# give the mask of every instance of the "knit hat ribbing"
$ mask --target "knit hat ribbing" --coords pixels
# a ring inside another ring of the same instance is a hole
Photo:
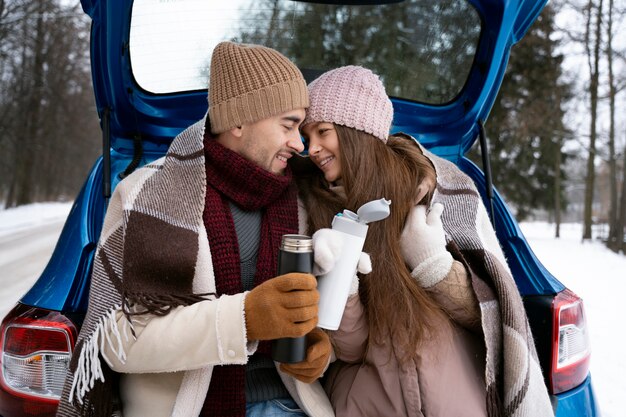
[[[325,73],[309,84],[310,106],[307,111],[305,119],[302,126],[312,122],[329,122],[357,129],[373,135],[386,143],[390,130],[393,117],[393,109],[392,104],[386,93],[384,86],[377,75],[368,69],[358,66],[344,66]]]
[[[211,61],[209,88],[209,113],[212,134],[217,134],[246,123],[251,123],[295,109],[308,107],[309,99],[305,81],[299,69],[288,59],[276,50],[258,45],[221,42],[214,49]]]

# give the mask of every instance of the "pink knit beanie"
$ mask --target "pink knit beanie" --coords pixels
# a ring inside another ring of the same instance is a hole
[[[391,126],[393,115],[393,107],[383,85],[378,76],[368,69],[358,66],[345,66],[326,72],[308,85],[310,105],[306,112],[306,117],[301,126],[314,122],[328,122],[353,128],[371,134],[386,143]]]

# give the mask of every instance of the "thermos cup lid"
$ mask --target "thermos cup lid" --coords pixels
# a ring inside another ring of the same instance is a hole
[[[391,201],[381,198],[381,199],[368,202],[361,206],[357,211],[357,215],[360,222],[366,224],[384,219],[390,215],[390,207]]]
[[[293,234],[287,234],[282,236],[282,240],[280,249],[284,251],[291,252],[312,252],[312,241],[311,237],[305,235]]]

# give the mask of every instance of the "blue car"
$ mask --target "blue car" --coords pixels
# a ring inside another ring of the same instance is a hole
[[[589,341],[582,300],[551,275],[534,256],[505,202],[491,184],[487,143],[483,128],[503,78],[511,47],[521,40],[548,0],[354,0],[350,1],[236,0],[225,2],[198,0],[124,0],[81,0],[83,9],[92,19],[91,52],[93,83],[102,132],[85,132],[85,140],[102,140],[103,154],[94,165],[76,199],[50,261],[37,282],[2,321],[0,339],[0,416],[54,416],[71,353],[86,310],[93,257],[111,192],[121,179],[137,168],[164,155],[172,139],[187,126],[202,118],[207,110],[208,67],[213,46],[223,40],[265,44],[279,50],[295,62],[309,81],[325,70],[348,64],[367,66],[382,76],[395,108],[393,130],[409,133],[433,152],[455,163],[474,180],[483,198],[525,304],[545,378],[557,417],[600,416],[589,372]],[[481,169],[465,156],[476,140],[481,144],[484,165]]]

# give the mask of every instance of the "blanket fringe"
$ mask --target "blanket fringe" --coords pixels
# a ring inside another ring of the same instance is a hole
[[[136,337],[132,321],[142,321],[141,316],[149,313],[159,316],[166,315],[173,308],[180,305],[189,305],[216,295],[213,293],[206,294],[192,294],[183,296],[179,295],[175,296],[169,295],[159,297],[143,294],[126,294],[121,305],[117,305],[108,310],[101,318],[89,338],[83,340],[76,367],[72,384],[69,395],[69,402],[83,404],[85,396],[94,386],[97,380],[104,382],[104,374],[99,355],[108,363],[112,362],[104,353],[105,342],[120,363],[125,363],[126,355],[122,338],[129,341],[129,329],[132,337]],[[116,315],[117,311],[122,311],[126,319],[122,327],[118,326]]]
[[[86,395],[94,386],[97,380],[103,382],[105,381],[103,369],[99,356],[101,355],[107,362],[111,362],[104,353],[104,347],[106,342],[119,361],[124,363],[126,359],[126,353],[123,348],[122,335],[116,319],[116,313],[122,309],[121,304],[112,308],[99,320],[98,324],[89,338],[84,340],[81,349],[78,359],[76,368],[74,371],[73,380],[69,395],[69,402],[82,404]],[[126,328],[128,325],[133,333],[132,325],[129,321],[123,330],[127,340],[128,340]]]
[[[122,310],[127,317],[141,315],[148,314],[152,314],[156,316],[165,316],[173,309],[179,306],[186,306],[210,299],[210,297],[216,297],[216,293],[188,294],[161,294],[130,292],[125,291],[122,295]]]

